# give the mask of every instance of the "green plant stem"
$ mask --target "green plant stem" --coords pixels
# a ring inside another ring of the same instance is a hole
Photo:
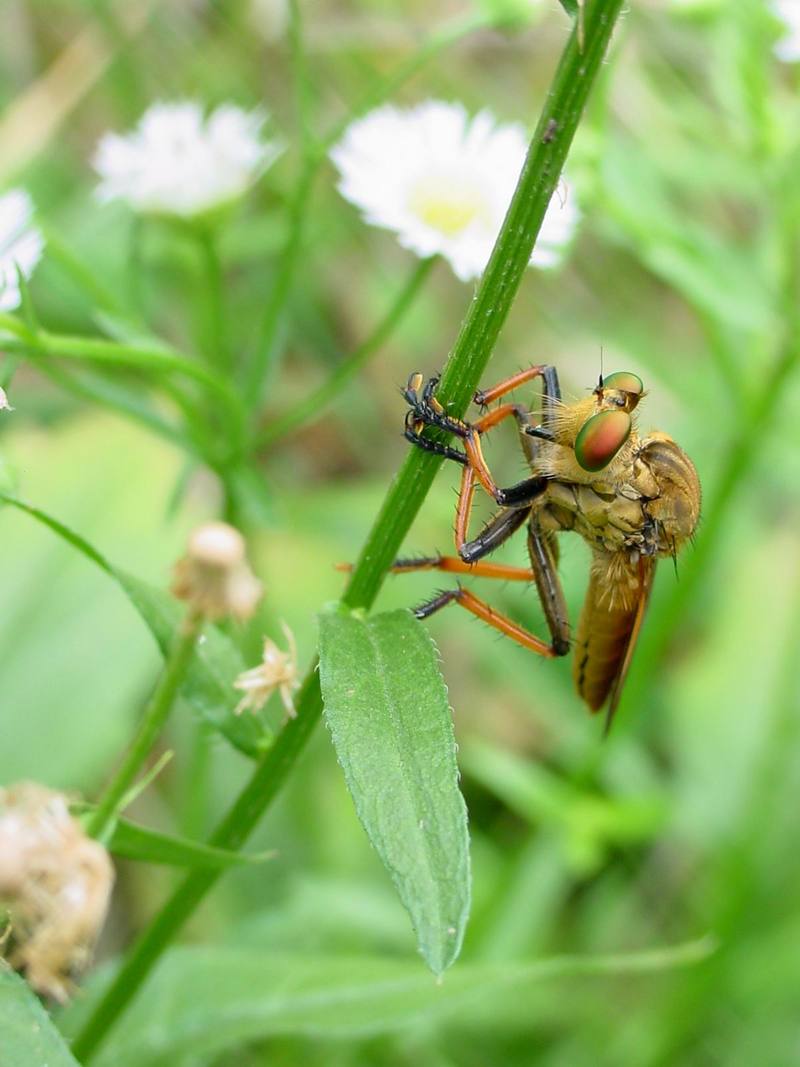
[[[87,834],[102,841],[108,833],[118,813],[119,805],[145,762],[169,715],[192,658],[203,620],[199,613],[190,609],[171,649],[156,689],[145,711],[137,733],[121,765],[101,797],[87,825]]]
[[[536,129],[508,214],[444,370],[437,397],[456,413],[463,413],[476,389],[517,291],[591,87],[597,75],[623,0],[594,0],[585,13],[583,49],[574,26]],[[150,972],[157,960],[220,875],[218,871],[196,870],[187,875],[152,923],[134,944],[116,976],[73,1043],[74,1054],[85,1063],[89,1061],[110,1028]],[[350,609],[370,608],[442,461],[439,456],[413,449],[392,484],[341,600]],[[296,700],[297,716],[284,726],[275,742],[255,768],[251,778],[210,839],[210,844],[234,850],[242,846],[284,783],[311,734],[323,710],[316,664],[307,676]]]
[[[308,75],[304,37],[302,12],[299,0],[288,0],[288,36],[290,48],[297,133],[303,157],[307,157],[310,153],[312,144],[312,135],[310,118],[311,108],[311,85]]]
[[[226,335],[224,297],[224,277],[218,251],[215,233],[211,227],[199,226],[194,231],[197,244],[201,255],[204,280],[203,292],[204,346],[210,365],[222,375],[229,374],[231,367]]]
[[[416,264],[404,287],[398,294],[383,318],[367,339],[348,356],[317,389],[305,396],[294,406],[267,425],[258,438],[258,445],[268,446],[303,425],[315,420],[335,398],[347,383],[383,345],[405,315],[432,269],[435,259],[430,258]]]

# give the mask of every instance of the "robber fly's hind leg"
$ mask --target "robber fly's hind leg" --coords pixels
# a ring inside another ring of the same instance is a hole
[[[457,604],[527,649],[547,658],[554,658],[564,654],[567,650],[556,644],[549,644],[492,607],[469,591],[459,586],[455,589],[445,591],[416,608],[414,612],[417,618],[424,619],[452,603]]]
[[[554,537],[543,532],[533,518],[529,528],[529,549],[531,568],[528,573],[536,583],[551,638],[549,644],[494,609],[487,603],[461,587],[443,592],[415,609],[416,618],[427,618],[451,603],[456,603],[529,650],[548,658],[559,657],[568,654],[570,647],[570,630],[565,600],[557,572],[557,549]],[[469,568],[474,572],[497,565],[478,563]],[[443,567],[439,569],[458,569]]]
[[[570,627],[566,604],[557,568],[557,544],[554,535],[543,533],[534,517],[529,524],[528,547],[532,573],[536,584],[539,597],[551,637],[552,646],[558,655],[565,655],[570,649]]]

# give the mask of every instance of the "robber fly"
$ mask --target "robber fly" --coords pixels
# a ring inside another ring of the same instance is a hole
[[[573,648],[573,676],[577,692],[593,712],[608,704],[607,723],[616,709],[651,590],[657,558],[676,557],[697,526],[701,500],[700,483],[692,461],[669,436],[656,430],[640,437],[634,412],[645,393],[639,376],[623,371],[602,378],[589,396],[574,403],[562,402],[556,368],[545,365],[530,367],[473,398],[483,413],[472,423],[451,417],[434,395],[439,379],[412,374],[403,393],[409,405],[404,434],[413,444],[463,465],[455,528],[456,555],[398,561],[394,570],[433,569],[476,576],[535,582],[551,638],[547,643],[460,586],[443,592],[414,610],[423,619],[455,602],[527,648],[545,657],[564,656]],[[589,587],[574,639],[557,570],[557,533],[575,531],[591,546],[592,558]],[[489,431],[508,418],[515,419],[531,475],[506,489],[498,486],[483,457],[482,440]],[[487,562],[486,557],[526,524],[530,568]],[[468,529],[474,494],[479,485],[501,508],[476,537],[469,539]],[[539,377],[544,384],[539,415],[516,403],[491,404],[520,386]],[[461,448],[425,435],[426,428],[438,428],[459,438]]]

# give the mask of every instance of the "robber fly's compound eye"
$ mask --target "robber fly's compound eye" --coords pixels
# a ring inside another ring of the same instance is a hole
[[[620,407],[624,406],[626,411],[630,412],[636,407],[644,392],[643,382],[637,375],[631,372],[616,372],[603,379],[601,392],[617,391],[625,394],[624,404],[615,401]]]
[[[574,447],[575,456],[582,468],[590,472],[596,472],[606,467],[626,442],[631,433],[632,423],[630,416],[626,411],[616,410],[604,410],[590,417],[583,425],[577,436]]]

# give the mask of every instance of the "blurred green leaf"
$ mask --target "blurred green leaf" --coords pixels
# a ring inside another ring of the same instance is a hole
[[[4,963],[0,962],[0,1067],[79,1067],[66,1044],[38,999],[24,980],[9,970]]]
[[[230,639],[216,627],[207,625],[199,642],[181,692],[183,697],[198,711],[200,715],[242,752],[254,758],[270,745],[273,735],[256,715],[235,716],[233,710],[238,698],[232,682],[245,669],[242,657]],[[183,608],[166,593],[114,567],[82,537],[45,512],[0,491],[0,500],[21,510],[46,526],[117,581],[150,630],[164,656],[183,616]]]
[[[180,949],[170,952],[113,1033],[97,1059],[98,1067],[165,1067],[195,1053],[208,1057],[248,1041],[289,1034],[333,1038],[407,1031],[411,1025],[452,1019],[493,1021],[512,1018],[530,1025],[532,1012],[541,1011],[537,990],[546,995],[548,983],[555,983],[565,1005],[563,980],[573,976],[644,974],[690,965],[708,957],[714,945],[707,939],[663,949],[611,956],[573,956],[493,965],[461,964],[438,983],[414,961],[402,959],[269,954],[260,949],[202,948]],[[94,992],[88,989],[82,1003],[76,1002],[62,1021],[66,1032],[73,1033],[92,1006]],[[551,997],[542,1016],[551,1017],[553,1001]]]
[[[476,7],[487,19],[490,23],[505,27],[526,26],[540,18],[543,13],[543,3],[539,0],[476,0]],[[571,16],[577,11],[577,0],[561,0],[563,6]]]
[[[466,771],[499,797],[514,811],[533,822],[562,830],[566,856],[573,868],[584,874],[596,870],[612,845],[627,845],[651,838],[664,825],[668,811],[665,801],[657,795],[621,797],[606,796],[580,789],[543,766],[489,744],[474,741],[463,745],[461,760]]]
[[[621,138],[610,138],[605,146],[601,171],[605,212],[616,225],[616,237],[627,243],[653,273],[678,290],[690,305],[730,328],[749,331],[769,329],[773,318],[773,306],[767,278],[754,267],[755,249],[747,249],[739,238],[735,252],[731,242],[693,218],[690,211],[673,197],[669,188],[662,180],[652,161]]]
[[[440,674],[435,646],[426,631],[408,610],[400,610],[366,619],[332,612],[320,616],[320,676],[326,720],[361,822],[390,874],[411,917],[423,957],[436,974],[443,972],[458,955],[468,914],[470,893],[467,813],[458,786],[454,736],[446,689]]]

